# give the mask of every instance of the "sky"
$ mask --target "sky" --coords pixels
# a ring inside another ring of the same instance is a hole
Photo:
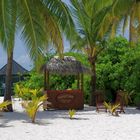
[[[21,38],[19,33],[16,34],[15,43],[14,52],[14,56],[13,56],[15,61],[17,62],[22,66],[28,70],[31,70],[33,66],[32,62],[30,58],[26,48],[26,44],[24,44],[24,42]],[[5,65],[7,61],[7,57],[6,53],[3,49],[1,45],[0,46],[0,68],[1,68]],[[68,41],[65,38],[63,39],[64,43],[64,47],[65,49],[63,50],[67,51],[69,49],[70,45]],[[128,30],[127,28],[125,35],[126,38],[128,38]],[[63,0],[65,3],[69,4],[69,0]]]

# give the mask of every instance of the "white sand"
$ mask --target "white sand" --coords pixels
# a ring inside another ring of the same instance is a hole
[[[82,111],[77,111],[76,116],[75,114],[75,119],[71,120],[69,119],[68,115],[68,111],[42,111],[38,112],[36,120],[37,124],[32,124],[30,120],[27,116],[26,114],[21,107],[18,100],[15,100],[13,106],[15,111],[12,113],[3,113],[3,115],[0,119],[0,140],[140,140],[140,111],[135,109],[136,108],[128,108],[125,110],[127,114],[121,114],[120,117],[115,117],[111,116],[106,113],[96,113],[95,108],[86,106],[84,110]]]

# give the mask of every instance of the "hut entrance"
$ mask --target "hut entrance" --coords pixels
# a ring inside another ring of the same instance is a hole
[[[45,102],[44,104],[44,108],[62,109],[82,109],[84,108],[84,104],[83,85],[83,79],[84,81],[83,74],[86,73],[88,74],[92,72],[73,57],[67,56],[65,56],[64,59],[61,59],[57,57],[52,58],[48,63],[43,66],[44,74],[44,85],[45,95],[46,93],[48,97],[48,101],[51,102],[51,105],[45,105]],[[62,90],[50,90],[50,74],[70,75],[75,75],[77,78],[77,89],[73,89],[67,90],[68,89]]]

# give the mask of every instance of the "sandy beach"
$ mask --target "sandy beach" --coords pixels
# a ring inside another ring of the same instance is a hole
[[[84,110],[78,111],[76,113],[73,120],[69,119],[68,111],[53,110],[49,111],[43,111],[41,108],[39,112],[38,112],[36,120],[36,124],[32,124],[30,120],[27,116],[25,112],[22,108],[18,99],[14,99],[13,104],[14,112],[10,113],[0,113],[4,116],[0,116],[0,140],[95,140],[93,139],[100,140],[139,140],[140,138],[140,111],[136,109],[131,107],[132,108],[129,107],[125,109],[126,113],[124,114],[120,114],[120,117],[114,117],[104,112],[98,113],[95,111],[95,107],[90,107],[86,105],[85,106]]]

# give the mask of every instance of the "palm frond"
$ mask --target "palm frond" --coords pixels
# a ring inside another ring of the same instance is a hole
[[[37,61],[38,61],[39,47],[43,47],[46,45],[44,45],[47,41],[45,35],[46,34],[45,29],[45,25],[44,18],[42,13],[44,8],[40,2],[38,1],[32,1],[22,0],[24,1],[19,1],[18,3],[20,10],[18,12],[18,21],[19,27],[20,27],[22,31],[21,35],[23,39],[28,47],[32,60]],[[32,6],[33,5],[35,6]]]

